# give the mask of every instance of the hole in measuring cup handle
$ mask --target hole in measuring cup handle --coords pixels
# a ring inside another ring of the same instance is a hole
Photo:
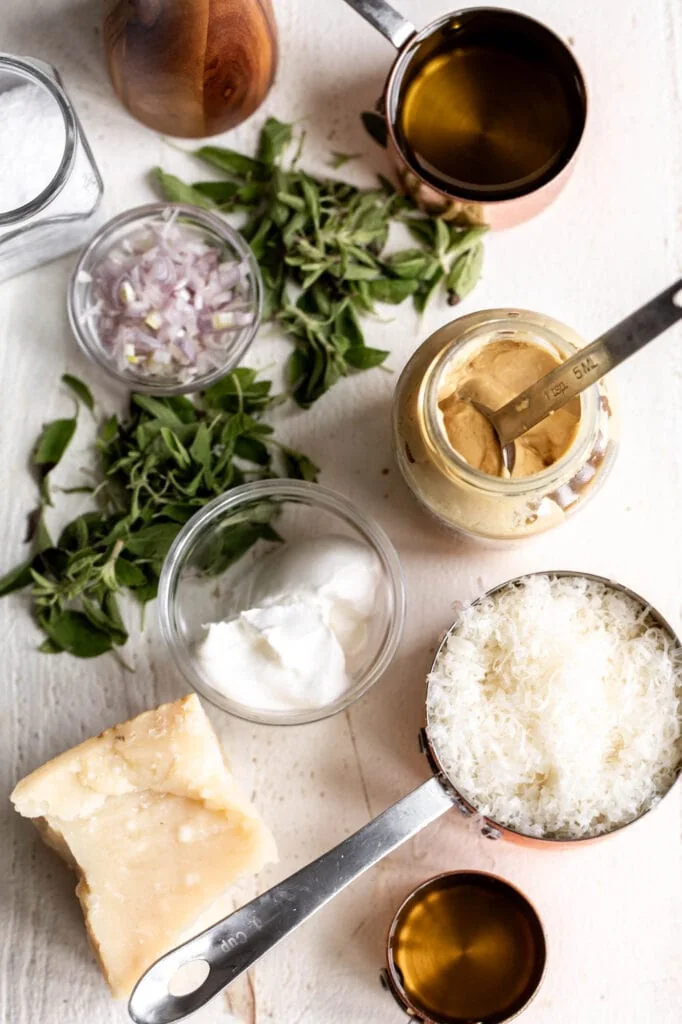
[[[203,985],[211,971],[211,965],[204,959],[199,958],[189,960],[178,966],[168,982],[168,992],[174,996],[188,995],[197,991]]]
[[[220,974],[216,973],[215,952],[210,943],[210,934],[203,932],[160,957],[139,978],[128,1000],[128,1014],[136,1024],[164,1024],[182,1019],[192,1013],[217,994],[223,986]]]

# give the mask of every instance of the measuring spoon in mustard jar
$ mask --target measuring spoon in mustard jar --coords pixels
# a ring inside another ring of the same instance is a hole
[[[527,431],[591,386],[624,361],[658,337],[682,318],[682,278],[585,347],[496,410],[472,400],[472,404],[490,422],[499,442],[505,467],[511,473],[515,464],[516,453],[514,441]]]

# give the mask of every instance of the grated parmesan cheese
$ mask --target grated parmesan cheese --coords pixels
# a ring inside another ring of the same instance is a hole
[[[631,821],[657,802],[673,784],[682,760],[680,701],[682,694],[682,652],[668,632],[653,622],[646,607],[627,595],[600,582],[578,576],[556,577],[533,575],[463,609],[430,674],[427,704],[429,738],[448,776],[479,813],[528,836],[576,838],[602,834]]]

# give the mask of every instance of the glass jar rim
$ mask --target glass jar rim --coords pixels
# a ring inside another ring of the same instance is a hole
[[[30,61],[7,54],[0,53],[0,70],[6,70],[35,83],[46,90],[58,106],[63,119],[65,132],[64,149],[60,162],[52,178],[39,194],[19,207],[5,212],[0,211],[0,226],[16,224],[37,214],[46,208],[62,190],[68,180],[75,161],[78,132],[75,114],[63,90],[57,82]]]
[[[427,369],[422,382],[419,396],[427,442],[447,472],[467,481],[472,487],[495,494],[520,495],[542,492],[578,460],[589,454],[598,437],[600,400],[599,385],[595,384],[580,394],[581,410],[579,427],[575,438],[562,457],[542,471],[531,476],[514,478],[497,477],[472,467],[454,448],[437,413],[440,387],[445,370],[460,348],[480,340],[481,347],[500,338],[487,336],[496,331],[526,332],[530,337],[535,336],[560,352],[568,350],[570,354],[580,349],[579,338],[571,328],[557,320],[534,311],[511,308],[484,310],[455,320],[439,330],[447,331],[457,325],[461,327],[439,352]]]

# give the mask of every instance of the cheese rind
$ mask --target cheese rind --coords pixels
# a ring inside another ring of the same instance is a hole
[[[239,876],[259,871],[265,863],[277,859],[273,837],[249,801],[241,794],[225,764],[218,741],[197,697],[192,695],[118,725],[56,757],[18,783],[11,797],[18,813],[33,819],[43,838],[80,874],[76,892],[84,911],[87,931],[115,997],[125,997],[148,965],[176,944],[208,905],[216,901]]]

